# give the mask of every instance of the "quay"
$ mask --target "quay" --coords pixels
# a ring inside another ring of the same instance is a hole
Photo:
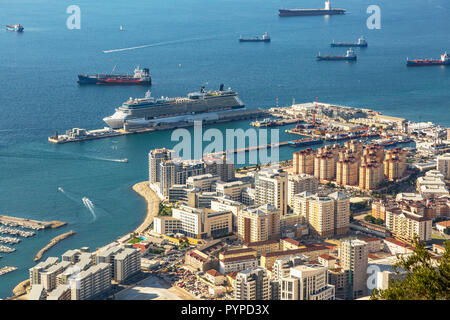
[[[179,121],[170,122],[164,119],[158,119],[162,121],[153,124],[153,126],[137,126],[126,123],[122,129],[113,129],[105,126],[103,129],[89,130],[79,128],[75,128],[66,131],[66,134],[59,135],[58,132],[53,136],[48,137],[48,142],[56,144],[61,144],[65,143],[86,141],[121,136],[167,130],[190,127],[194,126],[194,122],[192,119]],[[232,115],[221,115],[220,117],[212,119],[202,119],[202,125],[208,125],[250,119],[260,116],[268,115],[266,110],[259,109],[236,112]]]
[[[69,232],[59,235],[51,240],[49,244],[48,244],[37,253],[34,259],[35,262],[39,261],[42,257],[45,252],[58,243],[68,237],[75,234],[75,232],[73,231],[69,231]]]
[[[276,144],[271,144],[256,146],[250,146],[243,148],[222,151],[209,154],[207,155],[223,155],[227,153],[233,153],[247,152],[262,149],[276,148],[281,146],[285,146],[289,144],[290,141],[283,141],[285,142],[274,143]]]
[[[290,124],[296,123],[300,120],[299,119],[291,118],[283,118],[285,119],[277,120],[269,120],[257,121],[251,122],[251,126],[258,127],[267,127],[284,126]]]
[[[0,224],[7,226],[14,227],[18,226],[29,229],[38,230],[49,228],[58,228],[67,224],[66,222],[56,221],[41,221],[33,220],[22,218],[8,216],[0,215]]]

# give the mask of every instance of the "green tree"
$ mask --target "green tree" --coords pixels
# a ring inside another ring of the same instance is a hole
[[[444,242],[445,250],[440,260],[435,261],[431,258],[431,254],[427,251],[424,244],[419,242],[416,237],[414,241],[414,251],[411,255],[405,256],[399,256],[398,262],[393,265],[394,273],[399,274],[404,273],[404,278],[390,281],[388,290],[379,290],[375,289],[372,293],[371,300],[450,300],[450,265],[449,261],[450,249],[450,241]]]
[[[375,218],[374,217],[370,215],[366,215],[364,218],[365,221],[370,223],[374,223],[375,222]]]

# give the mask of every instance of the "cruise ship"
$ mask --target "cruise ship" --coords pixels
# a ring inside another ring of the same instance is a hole
[[[224,91],[224,85],[221,84],[219,90],[211,91],[207,91],[202,86],[199,92],[190,93],[185,97],[180,97],[170,98],[166,97],[156,98],[152,97],[150,91],[147,92],[144,98],[130,98],[119,107],[112,116],[107,117],[103,119],[112,129],[119,129],[123,128],[125,124],[134,125],[148,126],[152,125],[156,126],[162,123],[176,122],[180,121],[207,120],[216,117],[221,113],[232,113],[238,110],[245,110],[245,106],[238,96],[237,92],[231,90],[231,87]]]

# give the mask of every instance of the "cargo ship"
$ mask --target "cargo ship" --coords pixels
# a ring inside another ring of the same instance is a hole
[[[362,35],[358,40],[357,43],[335,43],[334,40],[332,44],[331,42],[331,47],[368,47],[368,43],[367,42]]]
[[[268,118],[267,118],[262,121],[256,121],[251,123],[251,126],[258,127],[269,127],[277,125],[277,122]]]
[[[189,93],[186,97],[180,97],[170,98],[166,97],[156,98],[152,97],[148,90],[144,98],[135,99],[130,98],[119,107],[112,116],[107,117],[103,119],[112,129],[119,129],[125,126],[156,126],[162,123],[190,121],[193,119],[204,120],[218,119],[220,114],[226,113],[227,115],[234,113],[238,110],[245,110],[245,105],[239,98],[237,92],[231,90],[231,87],[224,91],[224,85],[221,84],[219,90],[211,91],[205,91],[205,87],[201,87],[200,92]]]
[[[289,146],[294,147],[300,147],[313,145],[322,144],[323,142],[323,140],[319,138],[307,138],[303,139],[290,141],[288,143]]]
[[[271,39],[267,32],[262,35],[262,38],[257,37],[253,38],[243,38],[241,34],[241,36],[239,40],[239,42],[270,42],[271,40]]]
[[[331,1],[327,0],[325,3],[325,7],[322,9],[279,9],[279,16],[281,17],[300,16],[310,16],[331,15],[341,15],[345,14],[346,9],[342,9],[332,8],[331,5]]]
[[[18,24],[14,25],[6,25],[6,30],[9,31],[22,32],[24,31],[24,27],[22,25]]]
[[[434,59],[429,59],[431,60],[425,59],[417,59],[411,60],[407,57],[407,66],[424,66],[443,65],[450,65],[450,56],[446,51],[445,53],[441,55],[441,59],[438,60]]]
[[[134,71],[134,75],[127,75],[105,74],[100,74],[92,75],[82,74],[78,75],[78,83],[81,85],[89,84],[102,85],[151,85],[152,81],[148,68],[140,69],[138,66]]]
[[[349,61],[355,61],[357,60],[357,56],[353,51],[350,47],[345,56],[334,56],[326,55],[324,56],[320,55],[320,51],[317,57],[317,60],[320,61],[342,61],[340,60]]]

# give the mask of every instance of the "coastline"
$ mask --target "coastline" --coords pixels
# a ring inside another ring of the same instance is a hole
[[[156,193],[151,189],[147,181],[143,181],[135,184],[132,188],[137,194],[146,200],[147,204],[147,211],[146,216],[143,222],[134,231],[134,233],[140,234],[149,228],[153,221],[153,218],[158,215],[159,207],[160,200]]]

